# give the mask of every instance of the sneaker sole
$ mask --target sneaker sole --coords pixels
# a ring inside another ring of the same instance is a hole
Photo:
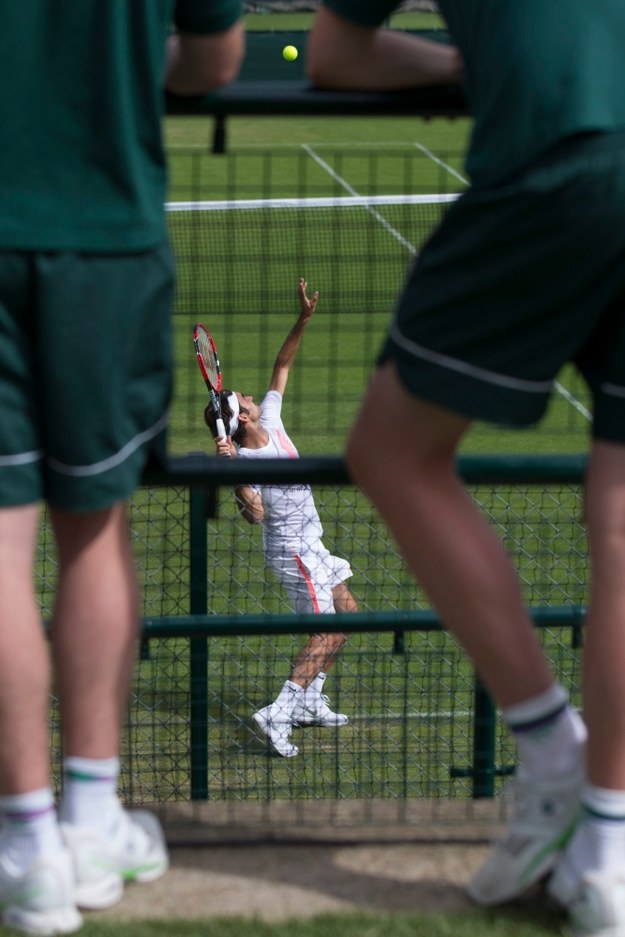
[[[518,898],[554,870],[561,853],[575,826],[575,819],[564,832],[549,842],[544,844],[527,862],[525,866],[506,887],[486,893],[480,890],[480,880],[470,882],[467,888],[467,892],[474,902],[485,907],[499,905]]]
[[[76,883],[76,905],[83,910],[103,910],[113,906],[121,901],[124,891],[124,883],[121,875],[110,873],[107,877],[93,883]]]
[[[74,933],[82,927],[83,920],[76,908],[70,906],[47,911],[29,911],[20,906],[5,908],[1,915],[2,924],[41,937],[53,937],[58,934]]]
[[[269,743],[273,751],[281,757],[286,758],[298,756],[299,751],[298,747],[293,745],[294,750],[287,753],[284,753],[279,750],[272,741],[267,731],[267,720],[258,713],[254,713],[252,718],[263,734],[262,739],[265,743]]]

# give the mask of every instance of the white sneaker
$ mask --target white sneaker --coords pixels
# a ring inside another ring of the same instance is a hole
[[[483,906],[503,903],[517,897],[552,870],[573,831],[580,812],[583,774],[580,766],[579,770],[561,778],[542,781],[530,780],[520,774],[509,784],[514,800],[513,817],[502,839],[494,844],[491,854],[467,888],[472,899]]]
[[[293,714],[293,724],[300,726],[340,727],[348,723],[348,718],[345,714],[333,712],[329,705],[329,696],[318,694],[314,696],[308,692],[304,692],[296,704]]]
[[[41,935],[45,937],[76,932],[83,924],[75,903],[71,858],[66,849],[54,856],[39,860],[24,874],[17,871],[8,857],[0,851],[0,918],[3,924],[28,934]]]
[[[298,754],[298,748],[289,741],[293,727],[293,723],[279,706],[274,703],[261,709],[253,714],[253,719],[269,740],[277,753],[283,757],[292,757]]]
[[[75,880],[76,900],[78,907],[95,910],[109,907],[117,903],[123,895],[124,882],[150,882],[162,876],[168,868],[169,860],[163,832],[157,817],[145,810],[121,810],[118,825],[112,838],[106,839],[92,829],[61,822],[61,832],[73,858]]]
[[[568,910],[570,927],[574,937],[625,937],[625,873],[615,877],[602,876],[596,873],[588,873],[582,881],[572,890],[570,883],[556,872],[548,884],[548,893],[559,904]]]

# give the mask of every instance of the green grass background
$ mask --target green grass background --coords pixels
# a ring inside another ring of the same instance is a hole
[[[549,937],[562,932],[562,915],[542,908],[514,907],[489,911],[476,910],[468,914],[408,914],[378,915],[373,914],[325,915],[311,919],[272,923],[231,918],[216,919],[144,921],[116,921],[98,922],[95,916],[90,916],[80,933],[86,937],[456,937],[460,934],[464,937]],[[18,932],[6,927],[6,937],[19,937]]]

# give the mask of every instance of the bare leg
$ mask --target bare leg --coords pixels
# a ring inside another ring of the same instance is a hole
[[[586,514],[592,570],[592,587],[585,639],[584,662],[584,712],[589,731],[588,752],[588,769],[590,782],[604,788],[625,791],[625,474],[625,446],[602,442],[594,442],[586,488]]]
[[[39,514],[37,505],[0,509],[0,794],[13,795],[45,788],[49,783],[49,747],[48,726],[50,679],[49,653],[33,588],[32,569]]]
[[[300,651],[294,661],[289,679],[300,686],[307,688],[320,672],[327,672],[332,666],[336,656],[347,641],[347,635],[342,633],[316,633],[311,636],[306,644]]]
[[[129,685],[134,664],[139,626],[139,602],[135,568],[129,537],[124,504],[118,504],[107,510],[81,515],[54,510],[52,516],[59,551],[60,573],[52,635],[64,730],[64,754],[100,759],[118,756],[120,732],[128,701]]]
[[[414,398],[403,389],[391,364],[376,371],[349,439],[346,461],[354,479],[369,496],[386,521],[412,571],[422,585],[447,628],[455,634],[468,653],[493,697],[504,708],[544,692],[554,681],[524,607],[517,577],[500,541],[466,493],[454,467],[457,446],[469,426],[468,420]]]
[[[326,673],[331,669],[338,654],[344,646],[348,639],[348,633],[317,633],[312,635],[307,643],[301,650],[294,661],[289,679],[306,689],[320,672]],[[357,603],[348,588],[343,582],[333,588],[334,604],[337,614],[354,612],[358,611]]]

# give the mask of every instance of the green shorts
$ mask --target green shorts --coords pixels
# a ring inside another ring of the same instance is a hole
[[[565,363],[574,363],[587,380],[594,399],[593,433],[616,443],[625,441],[625,133],[583,135],[565,141],[520,176],[492,190],[472,188],[453,205],[415,263],[400,300],[380,361],[394,359],[402,382],[412,394],[467,417],[512,426],[532,425],[544,414],[557,374]]]
[[[136,254],[108,255],[47,252],[0,251],[0,507],[27,504],[44,499],[57,508],[80,512],[100,510],[127,498],[136,487],[152,449],[162,455],[172,376],[171,317],[173,290],[173,263],[168,243]]]

